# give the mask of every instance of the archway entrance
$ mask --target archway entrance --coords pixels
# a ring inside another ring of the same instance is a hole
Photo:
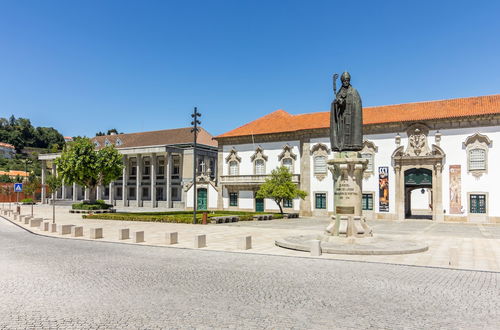
[[[425,168],[412,168],[404,172],[405,206],[405,219],[427,219],[432,220],[433,208],[432,171]]]

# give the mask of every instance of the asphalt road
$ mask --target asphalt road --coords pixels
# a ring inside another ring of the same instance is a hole
[[[500,323],[500,273],[467,271],[305,258],[272,256],[130,245],[43,237],[31,234],[0,218],[0,329],[52,328],[83,329],[247,328],[347,329],[374,328],[406,329],[465,328],[469,329],[498,327]]]

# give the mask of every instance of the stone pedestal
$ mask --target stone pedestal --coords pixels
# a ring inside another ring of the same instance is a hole
[[[360,157],[360,154],[356,152],[342,152],[337,154],[335,159],[328,161],[329,169],[332,172],[334,180],[334,214],[332,223],[326,229],[326,234],[334,236],[357,237],[363,237],[372,236],[372,232],[362,214],[362,187],[363,173],[366,169],[368,160]]]

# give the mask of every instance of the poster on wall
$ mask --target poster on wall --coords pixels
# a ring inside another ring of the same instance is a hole
[[[461,193],[461,165],[450,165],[449,167],[450,189],[450,214],[462,214]]]
[[[389,180],[388,182],[389,176],[389,167],[379,167],[379,211],[382,212],[389,212]]]

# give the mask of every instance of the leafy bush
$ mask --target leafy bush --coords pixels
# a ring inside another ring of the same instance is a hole
[[[112,205],[108,204],[101,200],[99,200],[94,203],[88,202],[90,201],[85,201],[81,203],[78,203],[72,204],[72,209],[77,210],[99,210],[108,209],[112,208]]]
[[[154,222],[177,223],[183,223],[192,224],[193,218],[193,211],[173,211],[171,212],[156,212],[134,213],[109,213],[86,215],[81,215],[85,219],[119,220],[124,221],[139,221]],[[239,216],[241,221],[249,221],[253,220],[253,216],[257,214],[270,214],[263,212],[253,212],[231,211],[208,211],[208,218],[232,215]],[[202,215],[202,211],[197,213],[197,223],[201,223]],[[274,213],[274,218],[282,218],[282,215]]]
[[[27,204],[35,203],[34,202],[32,198],[24,198],[26,199],[22,199],[21,202]]]

